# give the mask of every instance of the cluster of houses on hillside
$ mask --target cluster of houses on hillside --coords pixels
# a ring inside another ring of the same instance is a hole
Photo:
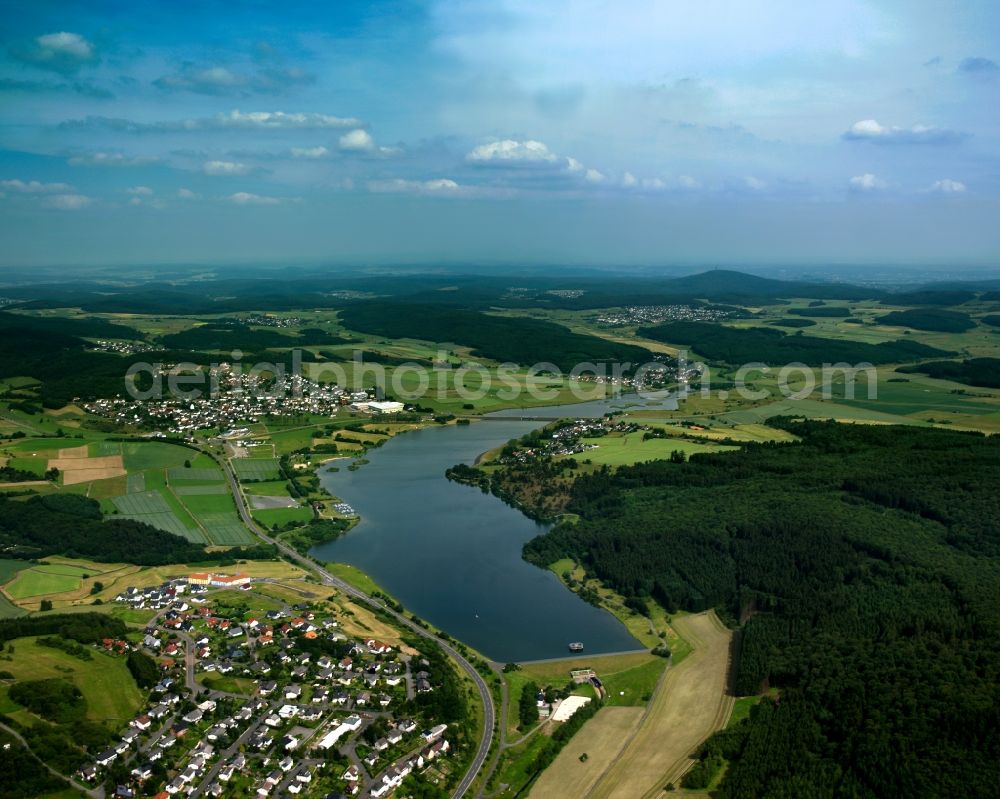
[[[511,464],[526,463],[550,457],[580,454],[598,447],[598,444],[584,440],[598,438],[614,433],[626,434],[649,429],[633,422],[624,421],[614,418],[603,417],[594,419],[582,418],[559,424],[543,431],[541,437],[530,445],[522,445],[512,450],[506,448],[496,462],[503,464]]]
[[[236,796],[266,799],[270,797],[391,796],[413,772],[439,783],[449,775],[447,726],[427,717],[411,699],[439,685],[426,660],[400,652],[393,644],[373,638],[345,635],[336,614],[302,602],[293,606],[254,590],[246,575],[196,573],[152,587],[125,589],[115,600],[134,608],[155,611],[136,645],[159,662],[163,675],[142,711],[130,722],[120,741],[81,770],[78,776],[92,786],[103,782],[112,764],[127,764],[130,781],[117,787],[119,796],[156,795],[159,799]]]
[[[605,312],[596,318],[599,323],[609,327],[654,324],[666,321],[695,321],[716,322],[733,316],[734,311],[710,306],[695,306],[680,304],[678,305],[631,306],[613,311]]]
[[[214,427],[227,428],[241,422],[256,421],[269,416],[294,416],[305,414],[332,416],[343,406],[352,402],[352,395],[339,386],[315,382],[298,374],[284,375],[269,380],[224,362],[212,369],[208,375],[193,383],[184,382],[184,392],[197,391],[197,396],[179,397],[172,394],[168,387],[169,369],[165,364],[158,376],[164,387],[159,397],[149,399],[116,398],[96,400],[83,405],[87,412],[106,417],[121,425],[139,425],[159,428],[175,434],[185,434],[195,430]],[[367,393],[361,392],[364,400],[370,399]]]

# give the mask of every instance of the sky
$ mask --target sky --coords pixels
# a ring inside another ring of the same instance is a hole
[[[261,2],[101,1],[0,2],[0,265],[286,262],[495,264],[853,263],[997,265],[1000,255],[1000,4],[992,0],[565,0]]]

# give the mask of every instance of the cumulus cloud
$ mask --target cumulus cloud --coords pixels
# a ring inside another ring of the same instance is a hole
[[[183,187],[177,190],[177,197],[181,199],[187,200],[191,200],[200,199],[200,195],[197,193],[187,188]]]
[[[747,176],[743,179],[743,183],[746,188],[752,191],[762,191],[767,188],[767,183],[764,181],[754,176]]]
[[[682,175],[677,178],[677,185],[682,188],[687,189],[696,189],[700,187],[700,183],[694,178],[688,175]],[[658,182],[662,184],[662,180]]]
[[[15,48],[11,54],[19,60],[39,68],[66,74],[71,74],[88,64],[94,63],[97,59],[96,49],[92,43],[78,33],[64,31],[40,35],[26,48]]]
[[[476,146],[466,157],[469,162],[479,164],[493,164],[497,163],[507,165],[522,163],[527,164],[542,164],[555,162],[558,158],[544,143],[536,140],[520,140],[505,139]],[[583,167],[574,159],[567,159],[569,168],[575,172]]]
[[[206,161],[202,166],[202,170],[206,175],[217,176],[224,176],[245,175],[252,171],[250,167],[242,163],[218,160]]]
[[[851,141],[865,141],[878,144],[893,145],[927,144],[934,145],[954,144],[965,138],[965,134],[953,130],[919,124],[908,128],[896,126],[884,126],[874,119],[865,119],[855,123],[842,135],[843,139]]]
[[[154,194],[154,190],[148,186],[138,185],[126,189],[126,193],[136,196],[151,196]]]
[[[67,193],[65,194],[56,194],[45,197],[41,203],[46,207],[52,209],[69,211],[80,210],[92,204],[93,199],[84,195]]]
[[[584,177],[587,182],[594,184],[599,184],[604,183],[607,178],[604,174],[597,170],[592,168],[586,170]]]
[[[197,67],[191,64],[185,64],[177,71],[154,80],[154,85],[166,91],[181,91],[218,96],[248,96],[254,94],[281,94],[297,86],[308,85],[315,82],[315,76],[298,68],[271,68],[250,72],[234,71],[224,66]]]
[[[961,72],[970,74],[983,75],[994,74],[1000,71],[1000,65],[991,59],[984,57],[968,57],[959,62],[958,69]]]
[[[329,150],[323,146],[307,147],[308,148],[295,147],[291,148],[291,153],[292,157],[302,159],[321,159],[329,156]]]
[[[0,189],[13,192],[27,194],[37,194],[68,193],[73,191],[73,187],[69,184],[63,183],[45,183],[35,180],[25,181],[18,179],[10,179],[0,181]]]
[[[366,152],[374,150],[375,146],[374,138],[365,130],[358,128],[342,135],[339,140],[338,145],[341,150],[352,152]]]
[[[227,198],[229,201],[238,205],[273,206],[289,202],[296,202],[299,198],[281,198],[269,196],[265,196],[247,192],[236,192]]]
[[[966,185],[959,181],[946,178],[934,182],[930,187],[929,191],[942,194],[960,194],[966,192]]]
[[[159,159],[155,157],[143,156],[129,156],[119,152],[106,152],[98,151],[74,156],[69,159],[68,163],[73,166],[106,167],[138,167],[158,163]]]
[[[886,188],[887,183],[871,173],[867,173],[852,177],[848,180],[849,186],[852,191],[867,192],[877,191]]]
[[[422,181],[397,179],[370,181],[368,185],[368,190],[377,193],[399,193],[424,194],[444,196],[462,193],[466,189],[454,180],[443,178]]]
[[[89,116],[82,119],[70,120],[60,123],[59,128],[63,130],[88,130],[99,129],[132,134],[155,133],[178,133],[203,131],[258,130],[296,130],[342,128],[357,128],[363,124],[360,119],[316,113],[289,113],[278,111],[244,112],[236,109],[227,113],[221,113],[212,117],[194,118],[172,121],[141,122],[127,119],[101,116]]]
[[[639,181],[633,174],[629,172],[625,172],[622,178],[622,185],[627,188],[634,188],[639,186]]]

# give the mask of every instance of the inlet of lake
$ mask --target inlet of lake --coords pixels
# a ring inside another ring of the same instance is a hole
[[[320,560],[348,563],[364,571],[410,611],[499,663],[569,656],[568,642],[583,642],[586,653],[608,653],[642,648],[620,621],[606,611],[590,605],[563,586],[552,572],[532,566],[520,557],[523,543],[548,529],[493,496],[446,479],[444,470],[458,463],[472,464],[478,455],[545,424],[540,418],[597,417],[610,409],[623,408],[623,401],[599,401],[566,406],[502,411],[468,425],[451,425],[406,432],[364,455],[369,462],[352,471],[345,459],[332,462],[338,472],[322,466],[317,473],[326,490],[350,504],[361,517],[360,523],[340,539],[314,548],[312,554]]]

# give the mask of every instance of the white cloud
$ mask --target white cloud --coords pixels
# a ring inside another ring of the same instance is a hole
[[[677,185],[682,188],[687,189],[696,189],[700,187],[700,182],[694,178],[688,175],[682,175],[677,178]]]
[[[300,198],[279,198],[259,195],[247,192],[238,192],[229,196],[227,199],[235,204],[242,205],[272,206],[282,204],[288,202],[297,202]]]
[[[308,159],[321,159],[329,156],[329,150],[323,146],[316,146],[307,148],[295,147],[291,148],[291,154],[293,158]]]
[[[247,165],[241,163],[217,160],[213,160],[204,163],[202,167],[204,173],[213,176],[235,176],[248,174],[251,170]]]
[[[93,152],[86,154],[71,157],[68,162],[72,166],[121,167],[137,167],[157,163],[160,159],[153,157],[147,157],[141,156],[135,157],[116,152]]]
[[[767,188],[766,182],[754,176],[746,176],[743,181],[746,188],[747,188],[753,191],[761,191]]]
[[[70,184],[62,183],[43,183],[36,180],[27,181],[23,181],[19,179],[0,180],[0,188],[10,191],[20,193],[34,194],[63,193],[72,192],[73,188]]]
[[[94,46],[80,34],[69,32],[57,32],[37,37],[36,42],[40,50],[55,55],[63,55],[82,60],[88,60],[94,56]]]
[[[339,140],[338,145],[341,150],[352,152],[367,152],[375,149],[375,143],[371,135],[366,131],[362,129],[355,129],[341,136]]]
[[[597,184],[603,183],[606,179],[606,176],[598,170],[590,168],[586,170],[585,176],[585,180],[590,183]]]
[[[415,194],[452,195],[461,193],[466,189],[454,180],[444,178],[422,181],[397,179],[370,181],[368,185],[368,190],[377,193],[410,193]]]
[[[44,207],[60,210],[65,210],[69,211],[82,209],[92,204],[92,198],[83,195],[75,194],[57,194],[46,197],[43,201]]]
[[[143,201],[140,197],[133,197],[129,200],[129,204],[133,206],[138,206],[142,205]]]
[[[851,177],[848,182],[851,190],[855,191],[870,192],[885,189],[887,186],[886,182],[870,172],[860,175]]]
[[[96,51],[94,45],[78,33],[63,31],[38,36],[30,47],[23,50],[16,48],[11,52],[15,58],[39,68],[66,74],[74,73],[86,64],[96,61]]]
[[[965,134],[952,130],[918,124],[908,128],[896,126],[884,126],[874,119],[865,119],[854,123],[842,136],[845,140],[864,141],[888,145],[923,144],[954,144],[965,138]]]
[[[154,194],[154,190],[148,186],[138,185],[126,189],[126,192],[131,195],[140,196],[151,196]]]
[[[633,174],[629,172],[625,172],[622,179],[622,185],[627,188],[634,188],[639,185],[639,181]]]
[[[566,158],[568,172],[581,172],[585,169],[582,163],[576,159],[571,157]]]
[[[180,133],[201,131],[248,130],[267,130],[353,128],[361,126],[364,122],[355,118],[346,118],[317,113],[289,113],[278,111],[243,112],[237,109],[226,113],[221,113],[212,117],[184,119],[173,121],[140,122],[128,119],[99,116],[89,116],[82,119],[70,120],[60,123],[59,128],[66,130],[103,129],[132,134],[157,133]]]
[[[199,199],[200,195],[193,191],[187,188],[181,187],[177,192],[177,197],[181,199],[192,200]]]
[[[945,194],[957,194],[964,193],[967,188],[965,184],[959,181],[945,178],[934,182],[931,186],[929,190],[933,192]]]
[[[467,160],[474,163],[518,163],[552,163],[558,158],[544,143],[534,140],[526,140],[522,141],[506,139],[477,146],[466,156]],[[570,171],[578,171],[583,166],[573,159],[567,159]]]
[[[213,118],[205,120],[190,120],[197,126],[204,127],[282,129],[294,129],[355,127],[361,124],[359,120],[352,118],[345,118],[316,113],[254,112],[244,112],[234,110],[227,114],[220,114]]]

